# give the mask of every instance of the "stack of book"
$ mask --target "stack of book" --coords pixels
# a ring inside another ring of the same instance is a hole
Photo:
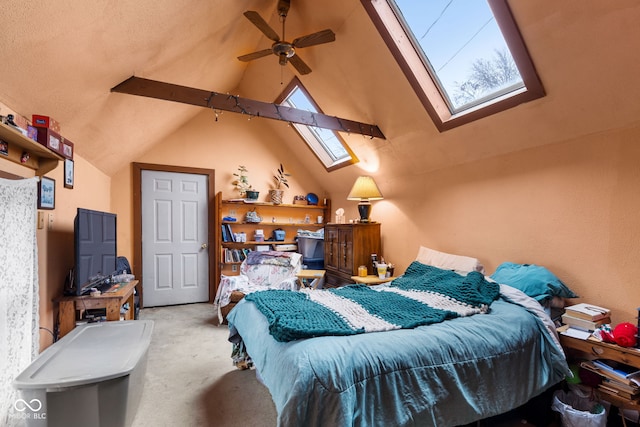
[[[565,312],[562,316],[562,322],[571,327],[588,331],[594,331],[599,326],[603,324],[610,323],[610,310],[602,307],[596,306],[592,304],[581,303],[572,306],[566,307]]]
[[[581,367],[598,374],[602,377],[602,381],[598,386],[598,390],[606,394],[617,396],[629,400],[636,400],[640,399],[640,370],[624,364],[613,361],[600,359],[602,360],[585,361],[581,363]]]

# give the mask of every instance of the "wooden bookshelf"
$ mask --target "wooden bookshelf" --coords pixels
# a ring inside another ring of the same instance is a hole
[[[314,205],[294,204],[275,204],[267,202],[246,202],[242,200],[223,200],[220,192],[216,196],[216,222],[214,226],[217,234],[216,255],[217,259],[220,264],[220,273],[227,275],[235,275],[239,273],[239,265],[242,261],[225,261],[224,255],[225,249],[254,249],[259,245],[267,245],[272,249],[278,245],[291,245],[296,244],[297,229],[316,231],[324,227],[331,213],[331,205],[328,199],[325,204]],[[247,242],[223,241],[222,228],[225,224],[229,226],[234,233],[245,232]],[[262,219],[260,223],[250,223],[245,221],[246,212],[255,210]],[[285,231],[285,241],[267,241],[272,235],[274,229],[281,229]],[[257,241],[253,239],[256,229],[263,229],[265,241]],[[223,221],[224,217],[233,217],[237,221]],[[322,216],[322,223],[317,222],[318,216]],[[221,278],[217,277],[218,284]]]

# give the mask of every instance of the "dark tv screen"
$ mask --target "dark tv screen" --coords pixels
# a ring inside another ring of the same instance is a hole
[[[78,207],[74,225],[75,270],[74,281],[76,294],[81,295],[102,282],[116,271],[117,252],[116,237],[116,215],[111,213],[96,211]]]

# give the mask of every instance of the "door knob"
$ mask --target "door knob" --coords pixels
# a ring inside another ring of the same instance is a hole
[[[207,243],[203,243],[201,246],[201,249],[206,249],[208,248],[208,244]]]

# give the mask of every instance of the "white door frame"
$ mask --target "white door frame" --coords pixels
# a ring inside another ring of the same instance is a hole
[[[144,307],[143,303],[144,297],[142,290],[144,281],[142,274],[142,205],[141,197],[142,175],[142,170],[158,171],[196,174],[208,176],[208,221],[209,225],[208,230],[209,260],[209,302],[212,303],[216,293],[215,285],[216,283],[215,277],[219,277],[219,267],[217,262],[215,262],[215,250],[213,250],[216,241],[215,234],[217,231],[214,226],[215,210],[215,170],[209,169],[141,163],[133,163],[133,233],[134,255],[133,260],[130,260],[133,273],[140,282],[137,287],[140,297],[140,307]]]

